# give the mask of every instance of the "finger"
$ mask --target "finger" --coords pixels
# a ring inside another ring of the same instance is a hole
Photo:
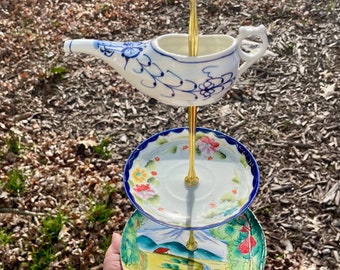
[[[120,234],[116,233],[113,233],[112,236],[111,248],[113,253],[116,254],[120,254],[121,238],[122,238]]]
[[[118,270],[122,269],[122,267],[120,257],[120,251],[121,237],[118,233],[113,233],[112,238],[111,244],[107,250],[105,256],[103,266],[103,270]]]

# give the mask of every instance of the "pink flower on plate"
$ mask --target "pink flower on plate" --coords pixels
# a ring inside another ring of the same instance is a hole
[[[217,205],[215,204],[217,203],[211,202],[209,205],[210,208],[216,208]]]
[[[145,200],[146,200],[153,197],[155,195],[155,191],[151,189],[149,184],[139,184],[141,185],[136,185],[133,189],[136,195],[141,198]]]
[[[219,145],[220,144],[213,139],[214,138],[209,138],[208,136],[204,136],[197,141],[197,145],[201,153],[205,155],[206,156],[210,157],[213,153],[217,152],[217,148]]]
[[[243,255],[250,253],[251,249],[256,246],[256,241],[252,235],[250,235],[250,236],[246,238],[239,244],[238,249]]]

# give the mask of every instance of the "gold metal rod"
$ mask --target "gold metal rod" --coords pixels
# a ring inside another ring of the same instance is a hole
[[[189,132],[189,169],[188,174],[185,178],[185,184],[189,187],[193,187],[198,185],[199,183],[199,177],[196,175],[194,163],[195,163],[195,153],[196,149],[195,148],[196,132],[197,106],[191,106],[188,108]]]
[[[194,231],[192,230],[190,230],[190,234],[189,239],[186,244],[186,248],[190,251],[195,251],[197,249],[198,245],[194,237]]]
[[[198,186],[199,180],[196,174],[194,166],[195,156],[195,148],[196,126],[197,110],[196,106],[190,106],[188,109],[189,133],[189,169],[187,177],[185,179],[185,184],[190,187]],[[196,0],[190,0],[190,12],[189,27],[188,42],[189,56],[198,56],[198,26],[197,11],[197,7]]]
[[[189,51],[189,56],[197,56],[198,54],[198,26],[197,11],[197,7],[196,0],[190,0],[190,10],[189,29],[188,39]]]
[[[199,179],[196,174],[194,165],[195,157],[195,148],[196,130],[197,108],[196,106],[190,106],[188,109],[189,133],[189,169],[188,174],[185,179],[185,184],[189,187],[193,187],[199,185]],[[197,9],[197,5],[196,0],[190,0],[190,18],[189,23],[188,46],[189,56],[198,56],[198,28]],[[194,237],[194,231],[190,229],[190,236],[188,242],[187,240],[186,246],[189,251],[196,251],[198,244]]]

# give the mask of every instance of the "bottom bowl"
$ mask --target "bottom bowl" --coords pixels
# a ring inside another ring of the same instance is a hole
[[[123,231],[121,249],[121,257],[122,265],[124,270],[184,269],[211,269],[220,270],[224,269],[242,270],[246,269],[261,270],[265,267],[266,247],[264,235],[261,226],[252,212],[248,209],[232,221],[211,229],[199,230],[194,231],[195,239],[198,245],[197,249],[193,252],[186,249],[186,242],[189,237],[189,231],[176,228],[167,227],[158,223],[154,222],[143,215],[138,210],[134,212],[128,221]]]

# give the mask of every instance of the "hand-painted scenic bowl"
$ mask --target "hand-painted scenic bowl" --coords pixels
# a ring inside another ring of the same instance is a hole
[[[124,270],[165,269],[206,269],[223,270],[227,269],[238,270],[250,269],[257,270],[264,269],[265,264],[266,250],[265,238],[261,227],[253,213],[249,209],[236,218],[229,222],[214,228],[196,231],[194,233],[198,248],[193,252],[186,250],[186,242],[189,237],[189,231],[176,228],[167,227],[158,223],[153,222],[138,211],[133,214],[128,221],[124,229],[122,237],[121,254],[122,265]]]
[[[189,163],[189,139],[188,128],[176,128],[159,133],[142,142],[130,155],[124,169],[124,186],[130,200],[144,215],[154,221],[167,226],[178,227],[184,229],[203,229],[217,226],[233,219],[246,210],[254,199],[258,191],[260,179],[257,163],[251,153],[238,141],[220,132],[203,128],[196,128],[196,143],[195,169],[200,181],[197,187],[186,187],[184,179],[188,173]]]

